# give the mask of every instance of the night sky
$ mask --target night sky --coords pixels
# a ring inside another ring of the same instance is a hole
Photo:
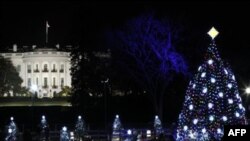
[[[177,48],[186,58],[191,72],[195,72],[202,60],[205,51],[209,43],[209,38],[206,34],[209,29],[214,25],[220,33],[216,41],[218,48],[223,59],[229,63],[233,69],[240,86],[250,83],[250,65],[249,61],[250,51],[249,39],[250,27],[249,17],[250,9],[250,2],[241,3],[237,2],[202,2],[166,2],[162,3],[150,2],[80,2],[61,2],[57,1],[55,2],[1,2],[0,11],[0,44],[2,49],[15,43],[19,45],[33,45],[31,44],[43,45],[45,41],[45,21],[48,20],[50,25],[49,34],[49,43],[52,45],[59,43],[64,45],[68,44],[79,45],[83,48],[102,48],[102,43],[104,40],[105,31],[119,27],[126,23],[126,21],[141,14],[148,12],[154,12],[157,16],[161,18],[165,17],[173,21],[181,27],[180,40],[181,44]]]

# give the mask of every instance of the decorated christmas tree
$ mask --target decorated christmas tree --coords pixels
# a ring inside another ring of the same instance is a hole
[[[185,140],[221,140],[223,134],[224,128],[223,130],[224,125],[243,125],[247,124],[245,116],[245,110],[242,104],[242,101],[238,91],[237,84],[235,77],[232,71],[228,65],[222,60],[217,50],[214,38],[219,34],[214,27],[208,33],[212,39],[212,41],[207,50],[204,63],[200,67],[199,65],[198,71],[190,82],[187,89],[184,103],[183,108],[179,116],[179,120],[177,130],[177,135],[176,139],[180,141]]]
[[[119,115],[116,115],[116,116],[113,123],[113,128],[112,137],[112,141],[120,140],[121,135],[122,125],[120,120]]]
[[[5,139],[7,141],[13,141],[17,140],[18,133],[18,129],[16,123],[15,124],[14,119],[12,116],[10,119],[10,122],[8,126],[7,127],[7,133]]]
[[[40,127],[40,139],[43,140],[48,140],[49,132],[49,126],[45,116],[43,115],[41,120]]]
[[[156,114],[154,121],[154,125],[155,135],[158,136],[163,132],[162,125],[161,121],[157,115]]]
[[[67,132],[67,127],[64,126],[64,128],[63,126],[60,132],[60,141],[70,141],[70,137],[68,131]]]
[[[86,131],[86,126],[84,121],[81,116],[78,116],[78,117],[75,127],[75,131],[78,139],[80,140],[84,135]]]

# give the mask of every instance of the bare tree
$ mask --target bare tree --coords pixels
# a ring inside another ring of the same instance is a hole
[[[179,73],[186,74],[187,68],[186,62],[180,54],[175,51],[174,44],[178,39],[177,32],[177,26],[174,30],[174,26],[170,26],[170,23],[156,19],[153,15],[144,15],[135,18],[131,20],[121,29],[116,30],[112,35],[113,43],[116,42],[115,49],[119,50],[126,56],[121,62],[121,66],[125,68],[133,77],[136,81],[146,92],[150,97],[154,106],[156,114],[162,117],[163,106],[164,98],[164,94],[167,94],[167,86],[172,79],[175,74]]]

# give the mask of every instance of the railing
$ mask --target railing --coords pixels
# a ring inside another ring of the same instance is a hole
[[[33,73],[38,73],[40,71],[37,69],[33,71],[35,72]]]
[[[63,73],[64,71],[64,69],[60,69],[60,73]]]
[[[58,70],[55,69],[51,70],[51,72],[58,72],[56,71]]]
[[[45,69],[41,72],[48,72],[48,69]]]

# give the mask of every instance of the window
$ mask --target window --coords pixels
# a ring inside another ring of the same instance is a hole
[[[46,64],[44,64],[44,68],[43,72],[48,72],[48,65]]]
[[[53,77],[53,86],[55,86],[55,83],[56,79],[57,78]]]
[[[37,63],[35,66],[35,68],[34,72],[39,72],[39,68]]]
[[[60,71],[61,72],[63,73],[64,71],[64,64],[61,64]]]
[[[21,71],[21,65],[17,65],[16,69],[18,73],[19,72]]]
[[[30,73],[31,73],[31,65],[27,65],[27,72]]]
[[[38,87],[39,83],[39,80],[37,76],[36,80],[36,84]]]
[[[61,78],[61,87],[65,86],[64,85],[64,78]]]
[[[53,77],[53,82],[52,83],[53,85],[52,86],[53,88],[57,88],[56,83],[56,79],[57,78]]]
[[[44,77],[44,87],[47,88],[48,84],[48,78],[46,77]]]
[[[57,72],[56,68],[56,64],[53,64],[53,65],[52,69],[53,67],[52,72]]]
[[[28,83],[28,87],[31,87],[31,78],[28,78],[28,82],[26,83]]]

